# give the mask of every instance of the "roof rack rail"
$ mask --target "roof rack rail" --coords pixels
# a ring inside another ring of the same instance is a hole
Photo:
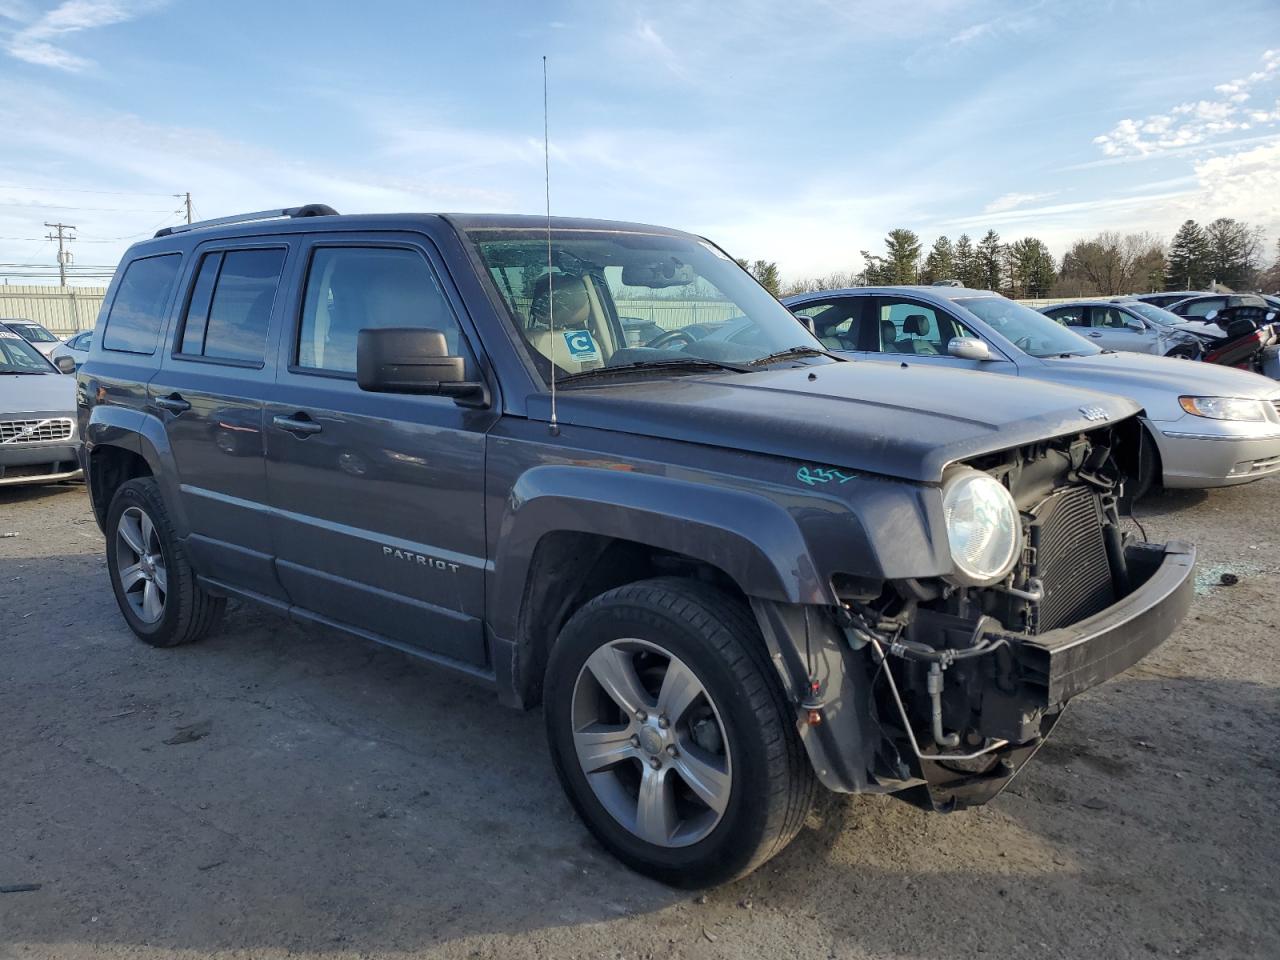
[[[333,208],[325,204],[308,204],[299,207],[267,210],[236,215],[161,228],[154,233],[154,238],[165,237],[201,228],[280,218],[292,218],[322,216],[335,216],[339,213]]]

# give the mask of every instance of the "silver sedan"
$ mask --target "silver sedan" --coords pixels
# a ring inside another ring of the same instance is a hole
[[[1213,487],[1242,483],[1280,472],[1280,388],[1275,381],[1241,370],[1173,358],[1103,350],[1040,313],[990,291],[943,287],[868,287],[802,294],[782,301],[811,326],[827,347],[874,361],[950,366],[1052,381],[1132,398],[1143,406],[1148,451],[1142,476],[1137,479],[1138,494],[1156,480],[1168,487]]]

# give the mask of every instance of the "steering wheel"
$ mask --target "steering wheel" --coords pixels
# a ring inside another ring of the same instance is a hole
[[[685,331],[681,329],[664,332],[644,345],[648,348],[660,348],[665,347],[669,344],[680,340],[686,347],[693,344],[696,338]]]
[[[1031,338],[1028,336],[1018,338],[1013,342],[1016,347],[1024,352],[1030,352],[1031,348]]]

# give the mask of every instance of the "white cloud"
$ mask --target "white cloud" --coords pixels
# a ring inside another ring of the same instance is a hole
[[[93,65],[93,61],[67,50],[60,42],[71,34],[129,21],[159,5],[158,0],[65,0],[57,6],[34,18],[28,5],[21,3],[11,5],[8,10],[0,10],[0,14],[26,24],[11,34],[4,43],[4,49],[11,56],[30,63],[71,72],[79,72]]]
[[[1194,206],[1203,216],[1203,211],[1211,211],[1214,217],[1225,216],[1246,220],[1274,234],[1280,227],[1280,143],[1271,143],[1228,155],[1207,158],[1196,162],[1194,168],[1200,187]]]
[[[1153,156],[1211,141],[1228,134],[1250,130],[1253,125],[1280,122],[1280,112],[1246,111],[1243,105],[1251,96],[1252,89],[1280,75],[1280,50],[1266,50],[1262,56],[1262,67],[1246,76],[1214,87],[1219,99],[1206,99],[1178,104],[1165,113],[1150,115],[1142,119],[1127,118],[1120,121],[1108,132],[1093,138],[1094,142],[1108,158]]]
[[[1002,195],[989,203],[984,208],[985,213],[997,213],[1011,210],[1055,196],[1057,192],[1029,193],[1011,192]]]

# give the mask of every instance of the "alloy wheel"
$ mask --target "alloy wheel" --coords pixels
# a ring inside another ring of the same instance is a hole
[[[119,519],[115,546],[118,576],[121,589],[133,612],[142,622],[150,624],[158,622],[163,616],[168,593],[167,572],[163,550],[155,525],[145,511],[138,507],[132,506],[124,510]]]
[[[732,770],[730,747],[721,715],[702,683],[685,662],[655,643],[628,637],[611,641],[600,647],[586,660],[575,682],[571,714],[574,744],[579,764],[598,800],[621,825],[644,841],[663,847],[680,847],[697,843],[711,833],[724,815],[731,794]]]

